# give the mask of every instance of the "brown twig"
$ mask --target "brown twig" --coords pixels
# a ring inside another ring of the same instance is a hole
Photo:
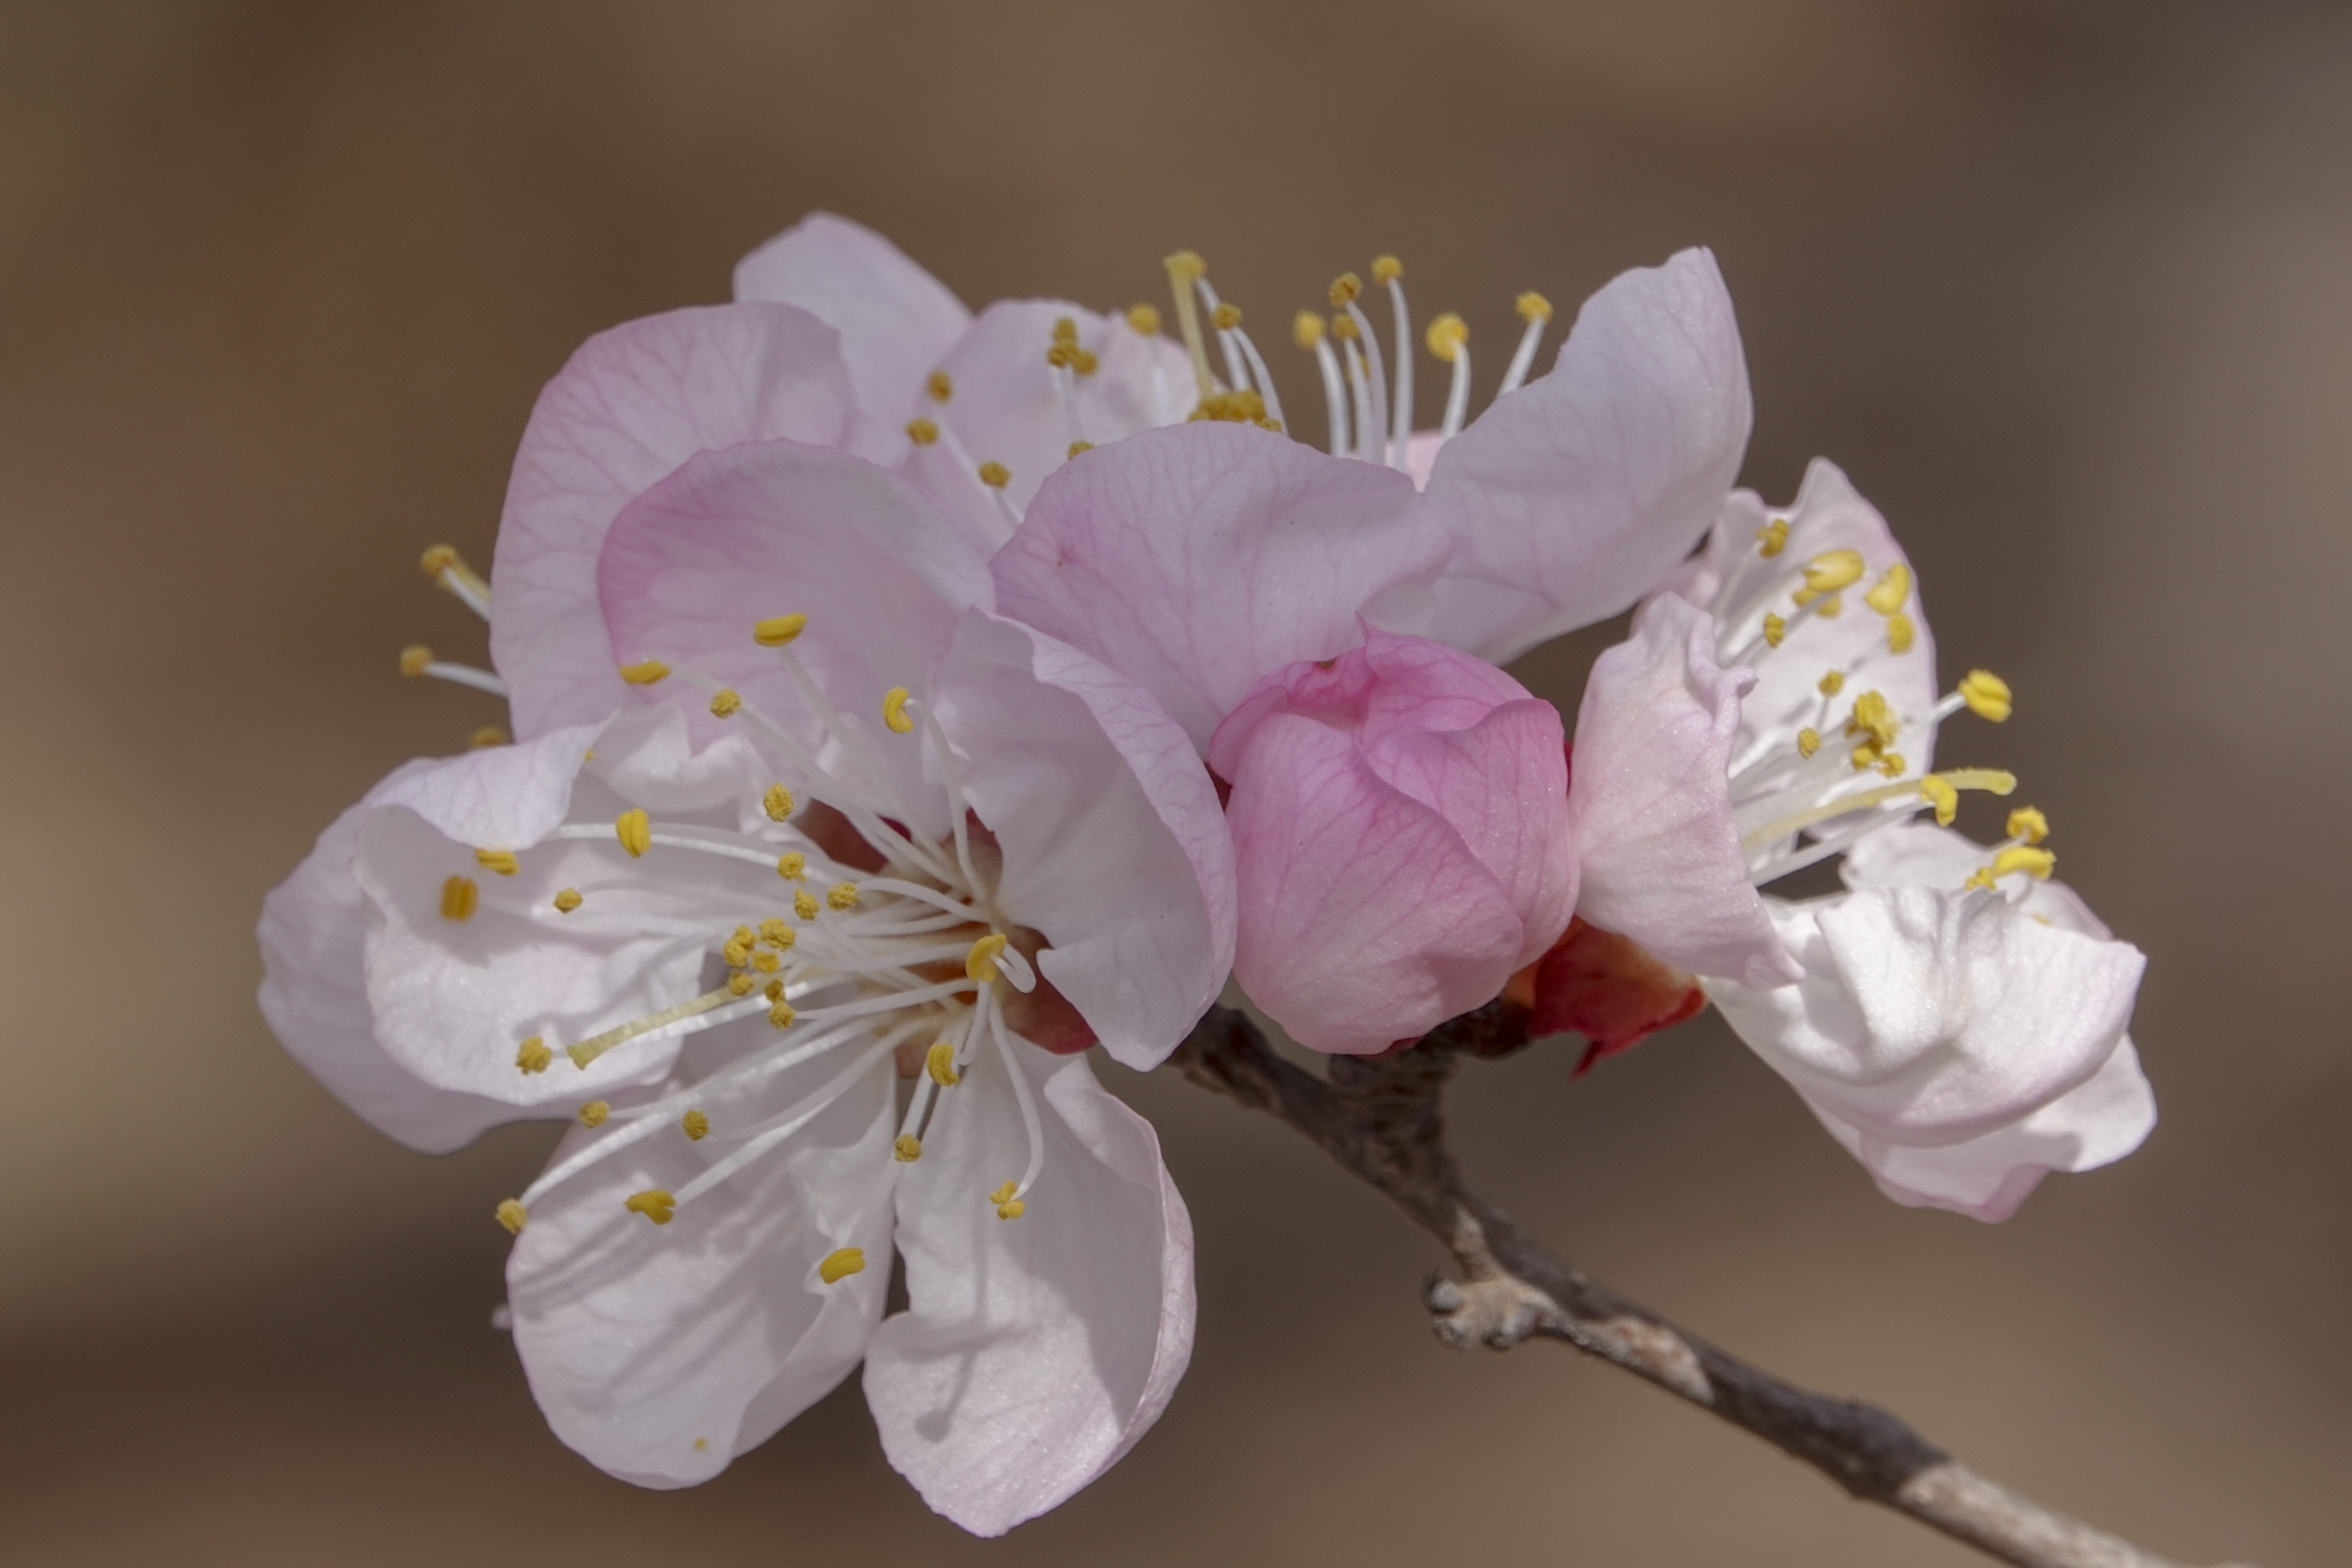
[[[1442,1096],[1459,1058],[1504,1056],[1528,1043],[1525,1012],[1501,1001],[1452,1021],[1412,1047],[1377,1058],[1331,1058],[1322,1078],[1281,1058],[1245,1014],[1213,1007],[1171,1059],[1190,1079],[1286,1121],[1389,1198],[1451,1250],[1465,1278],[1432,1278],[1424,1294],[1440,1340],[1459,1349],[1476,1342],[1501,1351],[1536,1335],[1564,1340],[1717,1415],[1819,1469],[1853,1496],[1892,1508],[2020,1568],[2178,1568],[2177,1564],[2045,1508],[1969,1470],[1891,1415],[1870,1405],[1801,1390],[1697,1339],[1559,1258],[1465,1183],[1443,1135]]]

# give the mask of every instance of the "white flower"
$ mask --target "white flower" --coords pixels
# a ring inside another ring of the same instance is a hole
[[[990,1535],[1055,1505],[1116,1459],[1158,1415],[1188,1359],[1192,1318],[1190,1226],[1147,1124],[1099,1088],[1080,1054],[1092,1040],[1139,1068],[1163,1058],[1213,999],[1232,961],[1233,871],[1213,791],[1184,736],[1135,689],[1085,657],[993,615],[985,563],[913,487],[849,455],[783,440],[700,455],[625,510],[604,545],[604,599],[635,703],[611,718],[394,773],[335,826],[264,912],[265,1010],[289,1048],[361,1112],[419,1148],[449,1149],[500,1119],[576,1114],[582,1125],[500,1218],[520,1233],[509,1269],[515,1336],[536,1394],[561,1437],[615,1475],[662,1487],[704,1480],[824,1393],[859,1362],[887,1452],[937,1510]],[[570,679],[553,659],[509,664],[517,691]],[[904,1258],[909,1309],[882,1319],[893,1247]]]
[[[2144,961],[2050,877],[2047,821],[2030,806],[2009,815],[2007,841],[1986,849],[1942,828],[1906,824],[1923,810],[1950,824],[1964,791],[2009,795],[2016,780],[1997,768],[1929,769],[1940,726],[1964,710],[1997,722],[2011,714],[2009,687],[1981,669],[1941,695],[1911,569],[1880,517],[1831,464],[1816,462],[1792,507],[1772,511],[1745,490],[1730,497],[1702,555],[1637,614],[1632,637],[1596,661],[1577,724],[1570,808],[1580,860],[1580,916],[1697,975],[1735,1027],[1784,1077],[1892,1196],[1996,1219],[2007,1216],[2047,1170],[2084,1170],[2131,1152],[2153,1126],[2154,1104],[2125,1031]],[[1792,904],[1759,892],[1775,879],[1843,852],[1847,893]]]

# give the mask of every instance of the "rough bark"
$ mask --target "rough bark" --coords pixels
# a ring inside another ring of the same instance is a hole
[[[1625,1369],[1739,1426],[1818,1469],[1853,1496],[1885,1506],[2021,1568],[2180,1568],[2178,1564],[2050,1510],[1969,1469],[1890,1414],[1865,1404],[1794,1386],[1692,1335],[1554,1255],[1465,1182],[1444,1136],[1443,1092],[1461,1058],[1504,1056],[1528,1043],[1525,1011],[1500,1001],[1448,1023],[1411,1047],[1374,1058],[1330,1058],[1320,1078],[1278,1056],[1247,1015],[1214,1007],[1171,1059],[1189,1079],[1276,1117],[1313,1140],[1344,1168],[1381,1191],[1452,1252],[1463,1279],[1431,1278],[1423,1295],[1440,1340],[1459,1349],[1477,1342],[1501,1351],[1532,1336],[1556,1338]]]

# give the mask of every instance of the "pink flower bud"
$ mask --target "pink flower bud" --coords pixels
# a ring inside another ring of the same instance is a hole
[[[1208,751],[1212,769],[1232,786],[1226,812],[1236,852],[1240,908],[1235,975],[1255,1003],[1301,1043],[1330,1053],[1373,1054],[1496,996],[1514,972],[1542,955],[1568,925],[1578,881],[1565,805],[1568,773],[1559,713],[1492,665],[1426,639],[1366,629],[1366,644],[1324,663],[1297,663],[1260,681],[1216,730]]]

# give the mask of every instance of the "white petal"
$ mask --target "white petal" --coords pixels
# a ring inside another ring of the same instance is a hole
[[[752,1107],[712,1106],[713,1133],[696,1144],[673,1129],[646,1138],[535,1201],[507,1270],[516,1342],[535,1394],[558,1437],[604,1469],[646,1487],[680,1487],[706,1480],[829,1391],[856,1365],[884,1305],[889,1276],[891,1095],[887,1066],[880,1065],[793,1141],[678,1210],[663,1226],[622,1205],[632,1192],[677,1189],[730,1149],[727,1127],[748,1124]],[[825,1286],[815,1271],[828,1253],[851,1246],[866,1251],[865,1270]],[[818,1062],[790,1074],[802,1089],[844,1064]],[[596,1134],[574,1131],[557,1158],[618,1130],[614,1123]],[[761,1099],[762,1110],[786,1103],[782,1087]]]
[[[1135,686],[1076,650],[1012,622],[972,612],[961,620],[936,687],[942,724],[963,756],[963,785],[973,807],[1004,851],[998,900],[1010,917],[1044,933],[1051,944],[1039,963],[1117,1059],[1141,1070],[1159,1064],[1215,998],[1232,964],[1235,927],[1233,852],[1215,790],[1185,734]]]
[[[947,1095],[934,1136],[901,1185],[899,1235],[911,1307],[881,1325],[868,1352],[865,1385],[887,1455],[933,1508],[973,1533],[994,1536],[1061,1503],[1122,1456],[1161,1413],[1190,1357],[1194,1317],[1191,1226],[1147,1122],[1100,1088],[1082,1058],[1057,1060],[1024,1045],[1017,1050],[1033,1082],[1048,1073],[1041,1098],[1048,1159],[1020,1219],[998,1220],[986,1194],[1026,1165],[1022,1122],[1001,1056],[993,1051]]]
[[[312,852],[265,901],[258,934],[266,971],[258,999],[267,1020],[289,1053],[356,1112],[390,1135],[425,1152],[445,1152],[461,1146],[485,1130],[517,1114],[507,1103],[433,1087],[386,1055],[375,1037],[366,987],[366,950],[369,934],[383,919],[355,879],[358,825],[369,808],[356,805],[322,832]]]

